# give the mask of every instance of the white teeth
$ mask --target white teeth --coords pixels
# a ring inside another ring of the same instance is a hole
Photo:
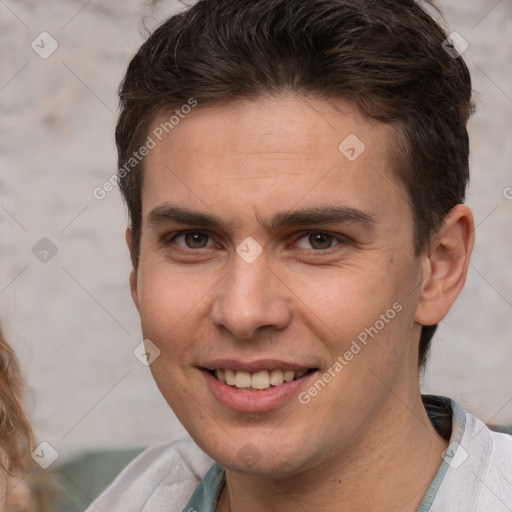
[[[269,371],[265,370],[257,372],[253,374],[243,371],[235,371],[227,369],[219,369],[215,371],[216,377],[222,382],[240,389],[246,389],[250,388],[258,390],[264,390],[274,386],[278,386],[286,382],[290,382],[303,376],[309,371],[306,369],[297,371],[276,369]]]
[[[269,374],[267,370],[261,371],[256,373],[252,375],[251,386],[256,389],[260,389],[260,390],[269,388],[271,383]]]
[[[271,371],[270,378],[270,383],[275,386],[280,385],[284,382],[284,375],[282,370],[278,369],[275,369]]]
[[[226,384],[231,385],[235,385],[235,372],[231,370],[225,370],[225,378]]]
[[[247,388],[251,387],[251,381],[252,381],[250,373],[241,371],[237,371],[235,375],[235,387],[240,388]]]
[[[288,370],[284,372],[284,381],[286,382],[290,382],[294,379],[295,375],[295,371],[291,370]]]

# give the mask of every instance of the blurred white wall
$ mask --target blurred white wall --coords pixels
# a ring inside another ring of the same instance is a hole
[[[86,447],[144,445],[185,433],[155,387],[148,369],[131,354],[141,340],[138,316],[129,296],[128,279],[130,264],[124,241],[126,216],[117,190],[99,202],[91,193],[115,172],[116,160],[113,135],[117,110],[116,90],[131,56],[143,40],[142,20],[151,29],[161,18],[183,5],[169,1],[152,10],[144,0],[86,1],[58,0],[6,0],[0,2],[0,315],[6,334],[22,360],[30,387],[26,403],[40,441],[48,441],[63,457]],[[512,187],[512,94],[512,5],[510,0],[474,0],[467,2],[444,0],[440,3],[450,30],[459,32],[470,45],[464,56],[473,74],[477,113],[471,122],[472,152],[472,181],[468,203],[473,209],[477,224],[477,243],[466,287],[439,331],[423,386],[425,391],[449,395],[489,422],[512,422]],[[59,47],[47,58],[41,58],[31,46],[46,57],[56,43]]]

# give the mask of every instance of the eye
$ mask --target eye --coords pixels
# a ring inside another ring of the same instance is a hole
[[[298,239],[296,243],[297,247],[304,249],[326,250],[331,248],[336,245],[339,245],[339,240],[335,236],[328,233],[320,232],[313,232],[315,233],[310,233]]]
[[[180,233],[173,237],[171,241],[174,242],[181,247],[188,249],[199,249],[204,248],[211,245],[212,241],[208,235],[204,233],[195,231],[189,231]]]
[[[310,232],[301,237],[296,241],[295,245],[300,248],[318,251],[324,251],[341,244],[340,238],[325,232]],[[178,233],[169,240],[182,248],[187,249],[203,249],[211,246],[215,243],[208,234],[197,231],[186,231]]]

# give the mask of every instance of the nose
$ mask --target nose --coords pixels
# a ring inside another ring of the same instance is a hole
[[[216,288],[216,297],[212,304],[211,315],[212,322],[218,327],[225,328],[238,338],[245,339],[250,339],[256,336],[259,332],[271,329],[283,330],[289,323],[291,318],[291,304],[287,297],[287,287],[269,267],[264,251],[256,261],[248,263],[236,254],[234,258],[233,266]]]

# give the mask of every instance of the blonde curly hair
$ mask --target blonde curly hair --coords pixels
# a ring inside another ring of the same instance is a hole
[[[27,477],[31,471],[32,465],[31,453],[34,445],[33,431],[20,402],[20,398],[23,391],[23,381],[17,357],[0,330],[0,510],[8,512],[32,512],[39,509],[36,505]]]

